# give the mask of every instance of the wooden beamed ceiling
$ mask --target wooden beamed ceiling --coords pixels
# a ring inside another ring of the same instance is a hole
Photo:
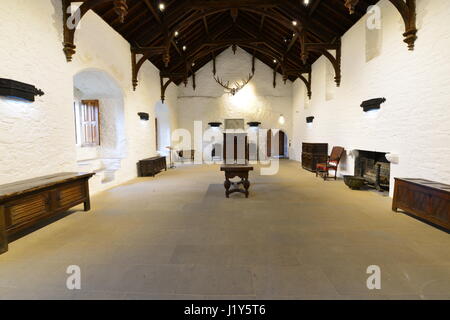
[[[308,6],[303,5],[303,0],[150,0],[127,0],[128,13],[123,24],[115,12],[113,2],[106,2],[97,6],[93,10],[127,40],[135,48],[140,48],[143,53],[145,49],[169,47],[147,58],[161,71],[177,84],[184,80],[182,74],[189,76],[197,71],[223,51],[234,44],[241,48],[281,74],[285,74],[291,81],[299,77],[295,74],[305,71],[321,56],[321,52],[310,52],[305,64],[301,59],[302,48],[299,33],[304,32],[304,39],[309,43],[331,43],[337,40],[365,14],[368,6],[375,4],[378,0],[359,0],[355,14],[350,15],[342,0],[310,0]],[[164,12],[158,9],[161,2],[165,5]],[[298,22],[297,27],[291,25],[294,20]],[[176,38],[173,33],[179,31]]]
[[[137,75],[144,61],[149,60],[161,71],[161,77],[178,84],[184,81],[229,47],[240,47],[251,55],[282,75],[284,80],[301,79],[310,88],[310,84],[304,74],[310,73],[311,66],[321,55],[325,55],[332,63],[336,72],[336,84],[340,85],[340,38],[347,31],[366,13],[369,6],[376,4],[379,0],[309,0],[309,4],[305,5],[303,0],[84,0],[81,9],[82,16],[88,10],[92,9],[131,44],[133,63],[133,86],[137,87]],[[405,41],[411,51],[414,47],[417,29],[415,27],[415,0],[390,0],[399,11],[405,23]],[[64,51],[69,62],[75,52],[74,31],[64,28]],[[81,1],[69,0],[62,0],[64,12],[70,3]],[[164,3],[164,11],[159,8],[160,3]],[[328,52],[334,50],[333,55]]]

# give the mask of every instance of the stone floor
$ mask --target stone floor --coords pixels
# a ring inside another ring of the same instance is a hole
[[[223,175],[217,166],[184,166],[163,173],[154,178],[141,178],[93,197],[91,213],[74,210],[70,215],[11,243],[9,252],[0,256],[0,298],[49,299],[323,299],[450,299],[450,235],[410,217],[390,211],[391,199],[369,191],[351,191],[340,181],[324,181],[301,169],[299,163],[283,160],[280,172],[274,176],[261,176],[258,170],[253,172],[250,198],[246,199],[240,194],[233,194],[229,200],[224,197]],[[66,270],[69,265],[78,265],[81,269],[81,290],[66,290]],[[381,267],[381,290],[368,290],[366,283],[369,276],[366,272],[370,264]]]

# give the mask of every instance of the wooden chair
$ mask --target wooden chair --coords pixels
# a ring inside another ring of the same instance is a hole
[[[325,181],[329,176],[329,171],[331,170],[335,172],[334,178],[336,181],[337,177],[337,172],[340,160],[344,153],[344,148],[342,147],[338,147],[334,146],[332,150],[331,154],[328,158],[327,163],[320,163],[316,165],[316,177],[320,174],[323,178]]]
[[[193,150],[181,150],[177,151],[178,158],[183,162],[188,159],[192,161],[192,162],[194,161],[195,151]]]

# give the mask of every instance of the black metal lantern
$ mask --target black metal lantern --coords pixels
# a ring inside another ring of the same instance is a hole
[[[377,99],[373,99],[362,102],[361,107],[362,107],[364,112],[367,112],[371,110],[376,110],[381,108],[381,104],[385,102],[386,102],[386,98],[375,98]]]
[[[255,121],[251,122],[246,123],[251,127],[259,127],[261,124],[261,122],[258,122]]]
[[[0,78],[0,96],[4,96],[9,97],[21,99],[32,102],[36,101],[35,100],[35,96],[40,96],[44,95],[44,92],[32,85],[13,80],[9,79]]]
[[[149,114],[144,112],[139,112],[138,114],[141,120],[148,121],[149,119]]]

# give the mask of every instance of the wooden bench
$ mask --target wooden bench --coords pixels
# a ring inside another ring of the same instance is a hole
[[[59,213],[64,212],[79,204],[84,203],[84,211],[90,211],[90,202],[88,181],[95,173],[60,173],[8,184],[0,186],[0,253],[5,253],[8,249],[8,238],[18,232],[36,224],[40,221],[48,218]]]

